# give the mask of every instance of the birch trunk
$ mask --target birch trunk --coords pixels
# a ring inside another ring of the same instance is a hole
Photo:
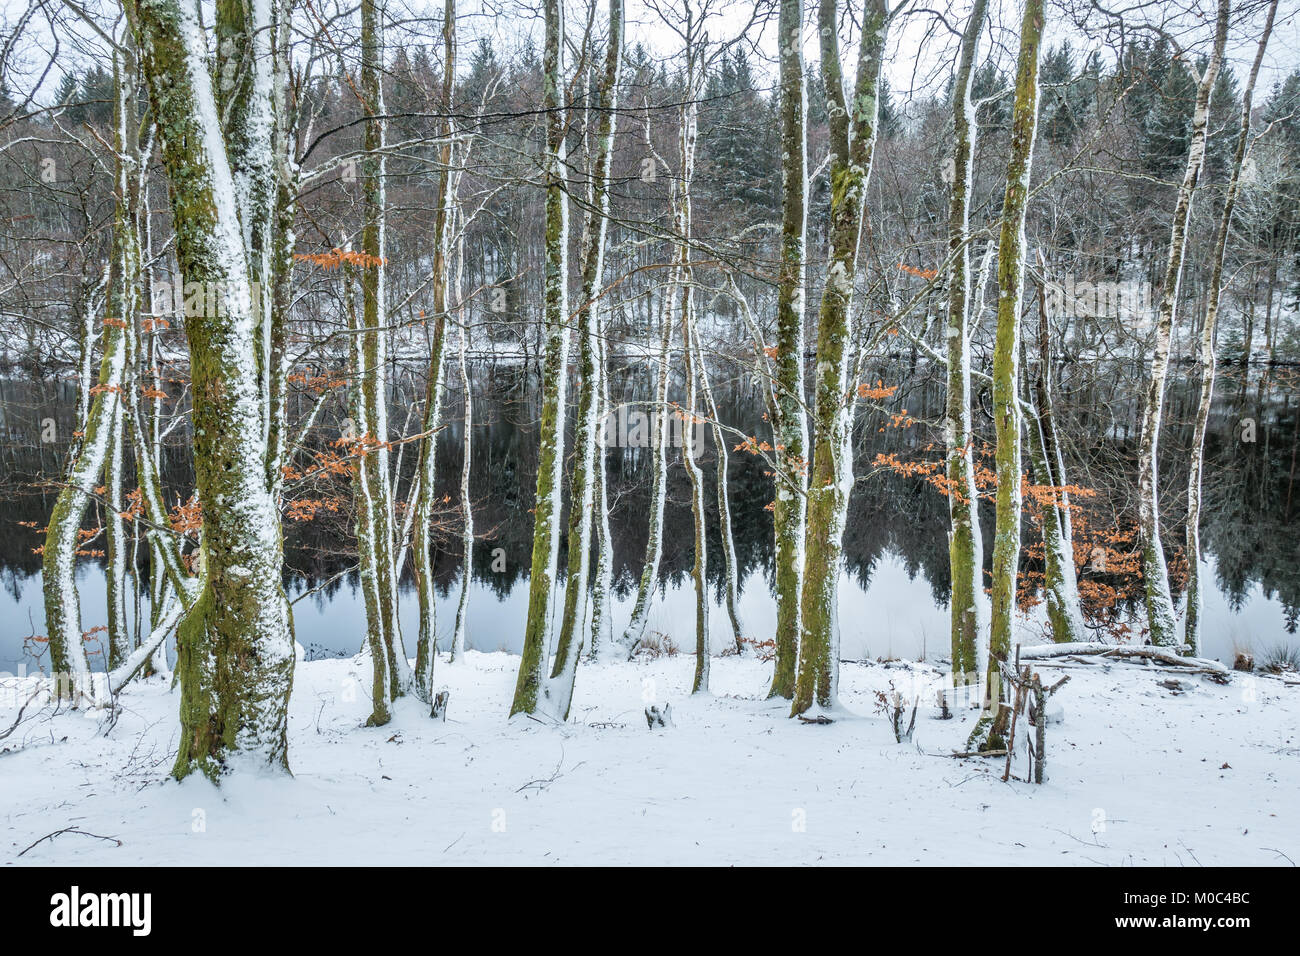
[[[440,131],[442,140],[434,230],[433,297],[433,332],[426,390],[426,407],[423,431],[427,433],[421,442],[413,544],[413,561],[419,605],[419,622],[415,674],[416,693],[422,701],[433,702],[433,675],[437,652],[436,599],[433,577],[431,532],[432,510],[436,494],[436,450],[444,388],[443,373],[450,274],[448,258],[454,190],[452,136],[452,122],[449,117],[442,121]],[[444,109],[451,114],[456,52],[455,20],[456,12],[454,0],[446,0],[444,11],[444,69],[442,93]]]
[[[369,117],[365,126],[360,178],[363,203],[362,251],[371,264],[360,270],[363,333],[360,337],[368,372],[359,382],[367,416],[367,435],[377,443],[359,462],[373,505],[371,533],[384,639],[384,647],[393,697],[403,696],[411,678],[397,615],[397,579],[387,411],[387,325],[386,202],[386,124],[382,82],[384,39],[382,0],[363,0],[361,7],[361,94]]]
[[[807,183],[803,7],[800,0],[781,0],[778,27],[782,161],[782,226],[780,271],[778,279],[777,330],[773,411],[774,448],[778,468],[773,509],[776,616],[774,674],[768,697],[793,698],[798,655],[808,472],[806,457],[808,434],[804,402],[806,197]]]
[[[43,590],[51,670],[57,697],[70,699],[75,707],[90,690],[90,673],[83,640],[78,590],[75,578],[82,519],[103,475],[108,562],[107,599],[109,622],[108,664],[113,667],[129,650],[125,618],[124,574],[125,546],[120,509],[122,454],[122,396],[128,385],[127,329],[138,320],[137,279],[138,262],[136,204],[138,149],[134,149],[136,127],[132,92],[135,74],[134,59],[128,46],[114,56],[114,134],[116,202],[106,283],[107,296],[102,335],[103,354],[95,386],[83,381],[79,388],[89,402],[82,420],[82,437],[71,453],[69,468],[48,523],[42,556]]]
[[[644,636],[654,592],[658,584],[658,574],[661,556],[663,519],[667,487],[667,450],[668,426],[667,401],[673,327],[671,294],[665,294],[663,298],[658,363],[658,377],[653,407],[655,428],[652,464],[651,499],[647,542],[635,603],[621,642],[630,657]]]
[[[1200,521],[1202,508],[1201,489],[1204,466],[1204,447],[1215,382],[1217,364],[1214,343],[1223,285],[1223,272],[1227,240],[1238,194],[1241,174],[1250,136],[1253,95],[1266,47],[1271,34],[1278,3],[1271,0],[1264,28],[1259,40],[1255,59],[1242,95],[1242,109],[1232,168],[1217,231],[1212,257],[1206,314],[1202,329],[1200,345],[1201,385],[1192,443],[1187,496],[1186,552],[1188,564],[1184,642],[1191,656],[1199,656],[1203,598],[1200,579]]]
[[[197,769],[214,780],[237,759],[287,771],[287,705],[293,677],[294,643],[291,612],[282,587],[283,548],[278,510],[265,482],[265,404],[258,377],[259,342],[233,176],[220,129],[198,6],[194,0],[128,0],[127,7],[140,49],[170,186],[178,262],[186,282],[201,282],[211,290],[219,308],[186,316],[193,394],[194,455],[197,490],[204,509],[201,592],[178,629],[178,671],[182,689],[180,742],[174,775],[181,779]],[[256,16],[272,19],[266,9],[257,7]],[[253,30],[270,26],[258,19]]]
[[[1187,230],[1194,192],[1203,166],[1206,146],[1210,98],[1223,55],[1228,29],[1230,0],[1219,0],[1213,51],[1198,84],[1187,159],[1174,211],[1152,353],[1151,372],[1146,394],[1139,450],[1139,522],[1145,597],[1150,644],[1169,647],[1179,643],[1166,561],[1159,528],[1158,447],[1172,337],[1187,241]]]
[[[808,493],[804,571],[802,583],[799,664],[792,714],[801,714],[814,707],[826,709],[836,705],[839,672],[838,583],[841,561],[842,536],[853,478],[850,452],[852,395],[848,379],[852,338],[851,307],[857,258],[865,214],[866,193],[877,132],[878,95],[888,18],[885,0],[868,0],[863,16],[857,73],[852,98],[846,101],[839,53],[836,0],[820,0],[819,21],[823,80],[827,91],[831,181],[830,252],[820,310],[816,352],[812,469]]]
[[[548,693],[552,696],[556,716],[567,720],[582,642],[588,590],[599,429],[599,402],[598,336],[604,251],[609,214],[609,184],[618,106],[618,81],[622,58],[623,16],[622,0],[610,0],[610,30],[603,73],[595,93],[602,107],[598,116],[590,183],[588,209],[583,228],[581,302],[576,320],[579,345],[579,389],[575,441],[575,460],[570,486],[570,522],[568,536],[568,563],[563,612]]]
[[[460,587],[454,627],[448,662],[458,662],[464,655],[467,611],[472,575],[472,567],[474,544],[474,527],[470,489],[472,454],[473,404],[467,360],[469,324],[462,324],[458,358],[458,368],[462,390],[464,394],[462,464],[460,483],[461,510],[463,515],[462,536],[462,563]]]
[[[690,253],[693,218],[691,191],[695,166],[698,123],[697,97],[699,93],[691,63],[688,67],[691,95],[679,114],[679,178],[675,217],[675,230],[679,239],[677,271],[684,374],[683,408],[677,413],[682,417],[682,458],[691,486],[694,561],[692,571],[695,594],[696,667],[692,688],[694,694],[708,691],[710,664],[709,628],[709,598],[707,584],[707,546],[703,475],[698,465],[694,440],[696,390],[699,373],[692,343],[694,335],[694,277]],[[660,410],[660,417],[667,419],[667,409]],[[693,58],[694,52],[688,47],[688,58]]]
[[[552,590],[555,581],[561,520],[561,494],[568,343],[567,317],[568,212],[565,188],[564,31],[562,0],[544,0],[543,108],[548,114],[543,170],[546,192],[545,254],[543,320],[545,336],[545,352],[539,444],[539,461],[534,510],[534,527],[526,629],[518,679],[510,713],[536,713],[542,703],[549,653],[553,643]]]
[[[1029,424],[1031,462],[1037,483],[1051,488],[1051,502],[1042,506],[1042,526],[1044,549],[1044,592],[1048,616],[1054,641],[1060,643],[1083,641],[1086,637],[1077,588],[1077,571],[1074,559],[1068,481],[1056,426],[1051,370],[1050,325],[1044,285],[1038,285],[1039,330],[1037,341],[1039,357],[1034,383],[1035,401],[1032,419]],[[1045,265],[1040,253],[1040,267],[1045,273]]]
[[[948,357],[945,417],[949,518],[951,652],[954,687],[975,684],[979,681],[980,643],[987,631],[986,600],[983,589],[983,543],[979,525],[978,496],[974,478],[973,439],[970,399],[970,334],[972,322],[969,238],[969,208],[973,182],[973,163],[978,129],[971,97],[975,58],[987,11],[987,0],[976,0],[964,30],[957,71],[954,77],[952,107],[954,138],[948,230],[948,249],[951,265],[946,336]]]
[[[718,407],[713,394],[697,328],[693,337],[700,388],[705,410],[711,422],[717,460],[716,468],[717,500],[719,515],[719,529],[724,563],[723,598],[732,631],[735,649],[738,654],[745,651],[743,627],[738,608],[738,570],[731,514],[729,487],[729,455],[727,449],[727,437],[721,425]]]
[[[613,587],[612,556],[612,538],[609,521],[609,507],[606,467],[604,430],[602,427],[598,440],[594,510],[596,526],[597,550],[591,629],[591,655],[593,659],[607,659],[613,650],[614,642],[609,596]],[[597,338],[597,373],[599,377],[600,414],[598,421],[607,422],[612,411],[608,383],[608,358],[606,337],[601,333]]]
[[[1000,664],[1006,661],[1011,647],[1021,535],[1022,486],[1021,419],[1018,390],[1019,382],[1020,320],[1025,242],[1025,220],[1037,121],[1039,64],[1044,17],[1044,0],[1027,0],[1021,26],[1010,149],[998,247],[998,312],[993,374],[993,414],[995,427],[997,488],[993,571],[991,632],[985,697],[987,718],[993,719],[987,744],[990,749],[1000,745],[1006,708],[1001,705],[998,679]]]

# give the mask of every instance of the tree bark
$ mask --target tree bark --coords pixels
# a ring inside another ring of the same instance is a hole
[[[804,567],[801,597],[801,632],[799,666],[791,715],[803,714],[812,707],[831,708],[836,704],[839,666],[839,635],[837,605],[843,531],[853,478],[850,448],[852,396],[848,378],[852,336],[851,305],[857,258],[865,212],[866,193],[877,132],[878,96],[888,18],[885,0],[869,0],[864,11],[856,81],[851,100],[846,101],[839,55],[836,0],[821,0],[819,11],[823,79],[827,92],[831,158],[830,253],[819,315],[814,396],[813,458],[808,494]]]
[[[218,307],[185,317],[191,364],[196,486],[204,509],[201,592],[178,628],[178,670],[182,691],[179,751],[173,773],[180,779],[197,769],[214,780],[238,759],[287,771],[287,703],[292,684],[294,653],[292,617],[282,584],[283,549],[279,515],[265,479],[265,403],[258,373],[259,342],[230,161],[220,133],[198,5],[194,0],[126,0],[142,58],[170,185],[178,263],[186,282],[200,282],[215,295]],[[259,30],[271,26],[257,19],[249,28]],[[266,8],[254,8],[258,16],[274,17]]]
[[[1230,0],[1219,0],[1213,51],[1198,84],[1187,159],[1174,211],[1152,353],[1151,373],[1146,393],[1139,450],[1139,520],[1145,600],[1148,617],[1148,641],[1156,646],[1172,646],[1179,643],[1166,561],[1159,528],[1158,445],[1163,413],[1165,383],[1168,373],[1171,343],[1187,241],[1187,230],[1194,192],[1203,166],[1206,146],[1210,98],[1223,55],[1228,29]]]
[[[774,674],[768,697],[793,698],[798,655],[808,472],[806,454],[808,441],[804,383],[807,160],[806,156],[803,4],[798,0],[781,0],[778,29],[782,163],[782,234],[777,296],[777,334],[773,410],[774,452],[781,475],[777,476],[773,508],[776,615]]]
[[[997,486],[990,647],[987,675],[986,710],[993,719],[987,749],[1000,749],[1006,714],[997,687],[1000,664],[1007,660],[1011,647],[1021,535],[1022,481],[1019,383],[1020,315],[1022,297],[1025,215],[1031,174],[1038,108],[1038,72],[1044,16],[1043,0],[1027,0],[1022,20],[1009,157],[999,239],[998,264],[998,313],[994,355],[993,392]]]
[[[973,164],[978,128],[971,99],[975,57],[987,10],[987,0],[976,0],[965,27],[953,90],[952,107],[954,138],[948,230],[948,251],[952,263],[949,281],[947,340],[948,350],[945,425],[950,526],[949,545],[951,579],[950,602],[952,674],[955,687],[978,683],[981,658],[980,647],[987,625],[986,599],[983,589],[983,546],[978,513],[978,496],[974,478],[973,441],[970,401],[970,330],[973,319],[970,308],[969,204],[973,185]]]
[[[604,66],[595,94],[602,108],[598,112],[593,161],[591,165],[588,209],[583,228],[581,301],[577,316],[579,393],[575,437],[575,462],[570,482],[570,522],[568,532],[568,562],[563,611],[548,695],[552,698],[556,716],[567,720],[583,638],[589,581],[595,478],[599,432],[600,378],[598,344],[604,253],[610,206],[609,187],[618,103],[618,81],[622,58],[623,20],[622,0],[611,0],[609,11],[610,26]]]
[[[1208,303],[1200,341],[1201,384],[1192,444],[1187,493],[1186,554],[1188,565],[1184,641],[1191,656],[1199,655],[1203,598],[1200,577],[1200,522],[1202,506],[1201,489],[1204,466],[1204,448],[1216,376],[1215,336],[1223,286],[1223,272],[1227,240],[1234,212],[1243,164],[1250,137],[1253,93],[1271,32],[1278,3],[1272,0],[1258,45],[1255,59],[1242,95],[1242,110],[1232,169],[1219,222],[1212,256]]]
[[[552,593],[556,575],[561,518],[565,402],[569,339],[567,326],[568,214],[565,174],[564,20],[562,0],[543,0],[545,31],[543,63],[543,108],[547,113],[543,174],[545,185],[545,250],[543,320],[545,347],[539,444],[539,462],[534,507],[534,526],[527,617],[519,674],[510,713],[536,713],[541,705],[549,655],[553,644]]]

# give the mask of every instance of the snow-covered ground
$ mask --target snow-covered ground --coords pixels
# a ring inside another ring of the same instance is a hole
[[[176,749],[177,697],[160,678],[128,688],[116,726],[105,732],[103,714],[40,716],[0,743],[0,863],[23,864],[874,864],[1286,865],[1300,856],[1300,686],[1272,677],[1235,676],[1228,687],[1183,675],[1178,693],[1160,685],[1171,672],[1122,663],[1040,668],[1048,684],[1066,672],[1073,678],[1052,700],[1064,707],[1064,721],[1048,725],[1048,784],[1002,783],[1003,759],[954,759],[972,724],[970,710],[941,721],[926,689],[912,743],[896,744],[887,721],[875,712],[875,691],[894,684],[907,694],[937,678],[930,665],[845,664],[842,674],[842,713],[833,725],[809,725],[787,719],[785,705],[764,701],[772,665],[730,657],[714,661],[712,696],[688,696],[694,661],[688,656],[580,668],[572,721],[563,727],[507,717],[519,658],[471,651],[462,665],[440,663],[436,680],[451,692],[446,722],[431,721],[416,701],[401,702],[389,727],[364,729],[368,660],[330,660],[298,664],[290,721],[292,778],[238,773],[218,788],[196,777],[179,784],[166,778]],[[642,714],[647,701],[671,703],[673,727],[650,731]],[[12,723],[15,708],[0,708],[0,733]],[[47,834],[70,827],[70,831],[20,853]],[[1012,772],[1024,776],[1023,755]]]

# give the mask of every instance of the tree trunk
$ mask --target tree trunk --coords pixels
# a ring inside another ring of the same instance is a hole
[[[186,317],[193,392],[194,455],[197,490],[204,509],[201,592],[178,628],[178,670],[182,691],[179,750],[173,774],[181,779],[196,769],[215,780],[238,757],[253,764],[287,770],[287,705],[293,677],[294,643],[291,611],[282,587],[283,550],[279,514],[264,477],[266,406],[258,377],[259,343],[246,253],[241,236],[235,185],[219,122],[198,6],[194,0],[128,0],[127,6],[142,57],[170,184],[178,263],[185,281],[204,283],[218,305]],[[254,7],[249,32],[268,29],[275,14]]]
[[[538,471],[534,507],[534,527],[526,629],[518,679],[510,713],[537,713],[541,704],[553,634],[552,605],[560,533],[566,381],[569,344],[567,321],[568,208],[565,187],[565,141],[566,127],[563,56],[564,40],[563,3],[559,0],[544,0],[543,108],[547,113],[546,142],[542,168],[546,185],[544,295],[545,364],[543,372]]]
[[[695,52],[688,43],[688,88],[692,91],[688,101],[679,111],[679,176],[675,215],[675,228],[679,241],[676,277],[679,284],[679,300],[683,361],[684,395],[682,407],[678,412],[682,420],[682,459],[691,487],[694,559],[692,573],[695,595],[695,627],[696,667],[692,688],[694,694],[708,691],[711,656],[709,638],[709,599],[707,583],[707,546],[703,475],[697,461],[693,436],[697,417],[695,410],[697,380],[699,373],[693,346],[695,301],[694,276],[690,253],[690,243],[693,226],[692,187],[696,156],[697,128],[697,100],[701,85],[693,71]],[[659,413],[664,419],[668,416],[665,408]]]
[[[1188,565],[1184,642],[1191,656],[1199,656],[1201,622],[1203,598],[1199,572],[1200,544],[1201,488],[1204,465],[1204,447],[1216,376],[1215,335],[1223,285],[1223,272],[1227,240],[1236,202],[1243,163],[1250,136],[1253,93],[1272,28],[1278,3],[1272,0],[1250,74],[1242,96],[1242,110],[1232,169],[1218,226],[1212,258],[1207,309],[1202,330],[1200,348],[1201,385],[1193,436],[1187,493],[1186,554]]]
[[[697,329],[694,334],[695,359],[704,406],[712,426],[717,460],[716,490],[719,515],[719,527],[724,563],[723,597],[732,631],[735,648],[738,654],[744,652],[744,632],[738,609],[738,570],[732,521],[729,488],[729,458],[726,435],[721,425],[718,406],[714,398]]]
[[[986,600],[983,589],[983,545],[978,516],[978,496],[974,478],[973,441],[970,402],[970,330],[973,319],[970,308],[969,204],[973,183],[973,161],[978,128],[971,99],[974,60],[987,9],[987,0],[976,0],[965,28],[953,90],[952,109],[954,129],[952,180],[948,229],[948,253],[952,262],[949,287],[947,338],[948,350],[945,422],[950,529],[949,546],[951,579],[950,602],[952,672],[954,687],[975,684],[979,679],[981,657],[979,645],[986,629]]]
[[[1011,646],[1021,534],[1021,419],[1019,403],[1019,348],[1025,218],[1036,129],[1038,98],[1038,72],[1043,24],[1043,0],[1027,0],[1022,23],[1012,122],[1011,145],[1000,230],[998,258],[998,314],[994,356],[993,389],[993,414],[995,427],[997,487],[990,646],[985,697],[988,713],[993,719],[987,748],[1000,749],[1006,714],[997,685],[1000,664],[1007,660]]]
[[[600,431],[599,406],[598,332],[605,243],[609,214],[609,183],[618,106],[617,85],[621,65],[623,26],[622,0],[610,0],[610,32],[603,72],[595,94],[603,108],[599,111],[590,180],[588,211],[584,221],[581,300],[576,321],[579,346],[579,389],[575,439],[575,460],[570,485],[570,514],[567,575],[562,618],[547,695],[552,698],[555,717],[568,719],[586,615],[598,436]]]
[[[448,662],[457,662],[464,656],[468,601],[472,578],[472,566],[474,546],[474,527],[470,486],[473,444],[473,401],[468,366],[468,356],[470,341],[470,329],[466,310],[460,297],[463,293],[464,246],[463,237],[458,246],[458,262],[456,287],[461,323],[458,359],[459,377],[464,398],[462,460],[460,483],[461,508],[463,517],[462,532],[462,569],[458,602]]]
[[[793,698],[798,655],[808,472],[806,457],[808,438],[804,400],[806,199],[807,177],[802,3],[798,0],[781,0],[778,30],[782,159],[782,226],[780,272],[778,277],[777,330],[773,411],[774,451],[781,474],[777,476],[773,509],[776,616],[774,674],[768,697]]]
[[[421,442],[412,550],[419,609],[419,622],[414,683],[416,695],[423,701],[431,704],[433,700],[433,675],[437,653],[436,610],[431,533],[432,510],[436,495],[436,449],[444,387],[443,372],[450,273],[448,262],[450,232],[457,182],[452,170],[452,120],[447,118],[441,122],[440,135],[442,139],[433,242],[433,329],[425,400],[424,437]],[[456,49],[454,0],[446,0],[444,10],[444,70],[442,92],[444,110],[450,115],[454,84]]]
[[[1179,644],[1166,562],[1159,528],[1158,443],[1163,414],[1164,388],[1168,372],[1172,332],[1175,319],[1193,195],[1204,162],[1210,99],[1226,41],[1231,0],[1219,0],[1214,47],[1198,86],[1188,156],[1175,207],[1152,354],[1152,367],[1146,395],[1139,451],[1139,517],[1144,585],[1150,643],[1161,647]]]
[[[643,638],[654,593],[658,585],[658,573],[662,548],[663,519],[667,487],[667,447],[668,419],[667,404],[673,324],[671,294],[665,294],[661,302],[662,312],[658,361],[658,377],[653,408],[655,427],[652,461],[651,498],[647,542],[635,603],[628,623],[620,642],[630,656]]]
[[[836,704],[839,666],[839,635],[837,605],[843,531],[853,478],[850,444],[852,399],[848,379],[852,336],[851,305],[857,258],[865,212],[866,194],[877,132],[878,95],[888,18],[885,0],[869,0],[864,11],[856,81],[851,100],[846,101],[839,55],[836,0],[821,0],[819,11],[823,78],[827,92],[831,158],[830,252],[819,316],[814,395],[813,459],[807,506],[805,555],[801,599],[801,635],[798,672],[791,714],[801,714],[813,707],[830,708]]]

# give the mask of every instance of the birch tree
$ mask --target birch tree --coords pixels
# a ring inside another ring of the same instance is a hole
[[[1041,283],[1038,288],[1039,316],[1039,332],[1037,338],[1039,357],[1034,383],[1034,404],[1025,404],[1034,412],[1028,424],[1030,457],[1036,482],[1048,490],[1040,502],[1044,553],[1044,597],[1053,640],[1059,644],[1086,640],[1077,587],[1077,572],[1074,559],[1070,494],[1056,424],[1051,372],[1050,325],[1044,288]],[[1040,270],[1044,264],[1040,253]]]
[[[1242,96],[1242,107],[1231,171],[1217,228],[1211,261],[1206,312],[1201,332],[1199,357],[1201,381],[1191,452],[1187,492],[1186,553],[1188,565],[1184,641],[1191,656],[1198,656],[1200,648],[1200,628],[1203,606],[1199,561],[1201,552],[1200,541],[1201,498],[1204,463],[1204,448],[1216,376],[1215,337],[1224,283],[1223,272],[1227,241],[1230,232],[1251,131],[1253,94],[1273,25],[1278,4],[1277,0],[1271,0],[1252,66]]]
[[[1187,243],[1187,230],[1195,189],[1204,164],[1210,98],[1223,55],[1228,30],[1230,0],[1218,0],[1213,50],[1198,80],[1187,159],[1176,199],[1152,347],[1151,371],[1146,390],[1139,451],[1139,523],[1145,600],[1148,618],[1148,640],[1155,646],[1173,646],[1179,641],[1159,523],[1158,450],[1171,345]],[[1183,65],[1192,71],[1192,64]]]
[[[436,599],[433,576],[431,528],[436,490],[436,450],[444,388],[443,369],[447,332],[448,293],[450,280],[449,253],[457,176],[453,170],[453,128],[451,115],[456,63],[455,1],[446,0],[444,8],[444,53],[442,99],[445,116],[440,125],[441,140],[434,226],[432,279],[433,295],[432,338],[426,385],[425,414],[418,469],[413,541],[413,561],[419,605],[419,629],[414,682],[421,700],[433,702],[433,673],[437,650],[436,619]]]
[[[177,629],[178,671],[181,687],[181,729],[174,775],[182,778],[197,769],[214,780],[238,760],[287,771],[287,703],[292,684],[294,653],[292,618],[281,581],[283,548],[278,510],[265,476],[266,412],[257,359],[259,340],[234,180],[214,97],[203,29],[196,0],[127,0],[126,7],[141,55],[170,189],[177,258],[184,279],[211,289],[218,308],[197,310],[184,321],[192,367],[195,483],[204,509],[200,592]],[[271,30],[279,8],[255,5],[248,10],[248,33]],[[257,88],[256,97],[271,96],[271,89]]]
[[[107,468],[110,474],[121,466],[121,397],[127,386],[127,327],[137,320],[134,265],[139,260],[136,251],[135,210],[128,205],[135,185],[135,157],[129,145],[134,134],[129,92],[133,76],[123,68],[121,50],[115,50],[114,163],[117,195],[111,241],[106,308],[102,321],[102,356],[95,386],[84,388],[89,404],[83,419],[81,441],[71,449],[68,468],[48,523],[42,553],[43,592],[51,670],[57,697],[69,699],[75,707],[90,690],[90,669],[83,641],[76,569],[84,515]],[[110,621],[121,612],[122,591],[109,580]],[[111,579],[120,565],[119,538],[115,538],[109,573]],[[116,657],[110,640],[110,661]],[[124,627],[124,621],[118,621],[115,629]]]
[[[1025,247],[1025,220],[1037,123],[1039,65],[1044,17],[1044,0],[1026,0],[1022,21],[1013,106],[1010,147],[998,245],[998,311],[993,363],[993,415],[995,428],[997,489],[993,564],[991,629],[986,691],[986,716],[977,725],[973,737],[992,719],[987,747],[1000,747],[1004,712],[998,691],[999,665],[1007,660],[1011,645],[1021,538],[1022,480],[1021,433],[1022,428],[1019,391],[1020,318]]]
[[[590,653],[593,659],[607,659],[615,649],[609,596],[613,588],[612,539],[609,518],[610,507],[605,459],[605,436],[603,427],[598,434],[596,480],[593,506],[596,535],[596,562],[591,625]],[[597,332],[597,368],[600,379],[599,395],[600,405],[598,421],[607,422],[612,411],[609,393],[607,335]]]
[[[549,654],[553,643],[552,598],[560,536],[566,380],[569,346],[567,330],[568,216],[565,169],[566,153],[565,141],[564,16],[562,0],[542,0],[545,25],[541,105],[546,113],[546,142],[542,159],[542,173],[545,186],[545,249],[543,318],[545,344],[538,470],[534,507],[534,525],[528,606],[523,649],[511,714],[538,712],[544,701]]]
[[[597,459],[601,383],[604,375],[598,343],[604,255],[610,205],[609,188],[618,105],[618,80],[621,67],[624,29],[622,0],[609,0],[609,32],[602,74],[594,92],[598,105],[587,205],[582,241],[581,301],[577,313],[579,391],[575,435],[575,461],[570,483],[570,522],[568,532],[568,565],[562,617],[551,678],[556,715],[567,719],[583,638],[589,584],[593,509],[596,487],[595,469],[604,467],[603,458]]]
[[[947,242],[951,269],[948,280],[947,341],[947,380],[945,416],[949,518],[951,652],[954,687],[977,682],[981,662],[980,645],[986,627],[983,582],[983,547],[978,510],[979,497],[975,486],[970,398],[970,332],[973,319],[971,307],[969,210],[973,185],[973,165],[978,127],[971,98],[975,58],[987,11],[987,0],[975,0],[963,33],[957,69],[952,88],[953,147]]]
[[[799,664],[792,714],[836,705],[839,666],[838,589],[843,531],[853,478],[850,448],[854,389],[849,384],[852,333],[851,310],[857,259],[865,213],[866,193],[876,138],[880,78],[889,16],[885,0],[868,0],[863,15],[856,80],[851,98],[846,100],[839,50],[836,0],[820,0],[819,17],[822,74],[826,91],[830,147],[829,170],[831,190],[829,255],[818,323],[813,411],[813,458],[808,490],[804,571],[802,584]]]
[[[664,294],[660,303],[661,324],[657,356],[657,376],[653,408],[658,410],[653,419],[654,427],[651,470],[651,498],[647,541],[634,605],[620,642],[630,656],[644,636],[657,583],[661,557],[664,509],[667,491],[668,389],[671,376],[670,359],[673,338],[672,295]]]
[[[777,299],[777,335],[774,383],[775,399],[772,403],[775,456],[780,469],[773,508],[776,617],[774,674],[768,697],[793,698],[798,656],[807,480],[806,446],[808,442],[804,387],[806,198],[807,184],[803,7],[801,0],[781,0],[778,27],[782,169],[782,227]]]
[[[679,239],[676,277],[679,288],[679,310],[682,342],[684,390],[683,407],[678,412],[682,419],[682,459],[691,487],[694,561],[691,574],[695,593],[695,626],[696,668],[692,686],[692,693],[707,692],[710,666],[709,623],[709,599],[707,583],[707,543],[703,475],[697,461],[693,433],[698,418],[694,412],[699,371],[692,342],[694,333],[695,307],[694,271],[691,261],[690,239],[693,225],[691,190],[694,173],[698,123],[697,100],[699,89],[695,76],[695,62],[688,62],[688,99],[679,112],[679,178],[673,226]],[[688,61],[698,54],[688,42]],[[667,417],[667,409],[662,409],[659,416]]]
[[[354,487],[357,504],[357,534],[360,568],[367,608],[367,640],[372,658],[372,712],[366,723],[378,727],[391,720],[390,702],[405,693],[409,671],[398,623],[392,489],[388,445],[387,395],[386,226],[386,122],[382,83],[384,37],[382,0],[362,0],[360,11],[360,72],[358,93],[365,115],[360,173],[363,218],[360,256],[353,269],[360,285],[361,313],[353,322],[354,373],[352,415],[356,436],[351,444],[357,458]]]
[[[744,649],[744,631],[738,608],[738,572],[729,488],[729,454],[727,448],[727,436],[722,425],[718,406],[713,393],[698,330],[694,330],[693,341],[701,395],[714,439],[716,459],[716,494],[719,517],[719,530],[723,561],[723,601],[731,627],[735,649],[740,654]]]
[[[461,321],[458,355],[458,372],[464,399],[462,422],[463,433],[462,450],[462,466],[460,480],[460,501],[463,518],[462,531],[462,566],[458,602],[449,654],[449,662],[457,662],[464,657],[468,602],[472,579],[472,566],[474,547],[474,525],[470,484],[473,455],[473,398],[468,363],[471,330],[464,303],[460,298],[463,287],[464,257],[464,238],[462,233],[458,246],[458,261],[456,287]]]

